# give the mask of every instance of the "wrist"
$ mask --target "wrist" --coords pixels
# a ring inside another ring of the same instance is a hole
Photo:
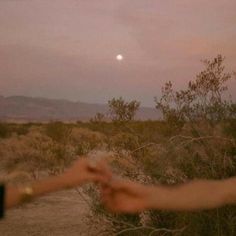
[[[22,187],[18,189],[20,196],[20,203],[27,203],[31,201],[34,195],[34,191],[32,187],[30,186],[25,186],[27,187]]]
[[[33,183],[32,186],[33,193],[33,197],[36,197],[41,196],[48,193],[62,190],[69,187],[67,182],[64,176],[60,175],[58,176],[56,176],[50,177],[46,179],[39,181]]]

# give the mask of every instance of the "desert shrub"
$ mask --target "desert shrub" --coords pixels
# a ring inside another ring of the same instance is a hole
[[[30,131],[31,127],[40,127],[40,125],[38,124],[26,123],[20,124],[8,123],[8,126],[9,132],[11,135],[14,134],[21,135],[25,135]]]
[[[236,113],[235,109],[235,105],[229,98],[228,100],[224,99],[225,93],[228,89],[227,84],[233,78],[232,74],[225,72],[224,59],[220,54],[212,60],[205,60],[203,61],[205,68],[197,75],[195,80],[190,81],[188,84],[187,89],[178,91],[174,91],[171,81],[167,82],[162,89],[162,95],[160,100],[155,97],[156,108],[162,111],[165,120],[175,125],[181,125],[184,121],[205,120],[212,122],[216,122],[232,118],[234,118]]]
[[[121,214],[119,215],[110,215],[112,216],[112,220],[111,221],[113,229],[115,229],[114,232],[115,234],[119,233],[119,235],[136,236],[140,236],[144,235],[145,231],[145,227],[143,230],[142,228],[140,229],[138,228],[142,226],[140,222],[141,218],[139,214]],[[137,228],[137,230],[134,229]]]
[[[45,127],[45,131],[46,135],[52,139],[54,141],[60,143],[64,143],[64,144],[68,142],[69,141],[72,129],[70,126],[65,124],[61,122],[49,122]]]
[[[26,135],[29,131],[30,129],[33,125],[29,123],[25,124],[21,124],[7,123],[0,123],[0,138],[7,138],[14,134],[19,135]]]
[[[139,147],[139,142],[138,137],[132,134],[128,133],[118,133],[110,139],[110,148],[113,148],[118,151],[118,150],[122,150],[131,151]]]
[[[236,139],[236,119],[232,119],[228,120],[223,123],[222,124],[223,128],[224,126],[224,131],[226,135],[230,136],[235,139]]]
[[[150,176],[152,183],[174,184],[183,183],[192,179],[198,178],[205,179],[222,179],[235,176],[236,170],[236,156],[234,151],[236,147],[235,139],[225,134],[224,125],[220,124],[213,126],[207,122],[200,122],[193,128],[191,123],[186,123],[178,135],[169,138],[158,145],[148,146],[144,155],[141,151],[139,161],[141,161],[144,173]],[[223,208],[213,210],[190,213],[177,213],[161,211],[153,211],[149,212],[149,224],[155,228],[180,229],[184,228],[180,235],[234,235],[236,228],[234,224],[235,211],[236,207],[221,207]],[[153,234],[157,236],[162,234]]]
[[[76,154],[79,155],[84,155],[95,149],[103,148],[106,139],[105,135],[102,134],[98,132],[92,131],[88,129],[82,128],[74,128],[72,129],[71,138],[71,144],[75,149]]]
[[[227,178],[236,174],[236,156],[230,150],[235,148],[235,139],[225,134],[224,125],[220,124],[213,126],[207,122],[200,122],[193,127],[191,123],[186,123],[181,130],[178,135],[167,137],[160,139],[158,143],[144,147],[133,153],[128,151],[126,155],[116,157],[113,161],[113,167],[116,173],[142,183],[160,183],[172,185],[185,182],[195,178],[214,179],[218,179]],[[132,215],[114,215],[107,213],[99,203],[98,198],[93,209],[97,214],[101,215],[110,222],[115,233],[121,235],[181,235],[185,236],[192,235],[196,236],[201,235],[227,235],[234,236],[236,231],[235,221],[236,211],[236,207],[223,207],[219,209],[198,212],[188,213],[161,211],[150,211],[144,214]],[[114,145],[118,150],[127,147],[122,143],[123,138],[121,134],[118,140],[118,145]],[[131,154],[133,157],[127,156]]]
[[[220,179],[234,175],[236,170],[235,156],[229,151],[235,148],[235,140],[229,137],[224,135],[224,130],[220,127],[213,127],[207,123],[198,124],[200,125],[193,131],[190,125],[185,125],[180,134],[172,137],[160,144],[151,146],[146,148],[145,156],[141,158],[142,162],[147,166],[147,173],[156,173],[155,179],[161,176],[168,182],[182,182],[183,180],[197,178],[216,178]],[[197,135],[194,135],[196,131]]]
[[[135,154],[140,157],[137,160],[141,161],[144,173],[150,176],[153,183],[174,184],[183,183],[192,179],[198,178],[203,179],[222,179],[235,176],[236,170],[236,165],[235,114],[234,105],[232,101],[223,99],[223,94],[227,89],[226,83],[231,79],[231,75],[224,72],[223,57],[219,56],[211,61],[208,60],[204,61],[206,67],[197,77],[195,81],[190,82],[186,90],[174,91],[171,82],[166,83],[162,91],[162,96],[159,102],[156,98],[157,108],[162,110],[165,120],[170,126],[175,127],[178,132],[174,135],[165,136],[153,145],[147,146],[140,150]],[[160,211],[149,211],[149,224],[156,228],[179,229],[183,229],[179,235],[231,235],[235,235],[236,229],[234,218],[236,215],[235,207],[221,207],[223,208],[192,213],[179,213]],[[162,235],[158,233],[154,235]]]
[[[228,235],[233,236],[235,233],[234,219],[235,215],[231,213],[235,211],[235,207],[224,207],[226,208],[191,213],[189,212],[181,212],[173,213],[175,212],[155,211],[150,211],[150,219],[153,223],[153,227],[158,228],[175,229],[179,229],[181,230],[176,232],[176,235],[187,236],[191,235],[195,236],[204,235],[202,236],[223,235]],[[161,234],[153,234],[156,235],[163,235]],[[168,235],[172,235],[171,233]]]
[[[2,164],[8,172],[19,171],[19,170],[24,171],[30,173],[35,179],[40,171],[45,171],[50,174],[54,174],[62,171],[65,167],[69,165],[74,158],[75,154],[73,148],[69,145],[62,145],[58,143],[55,143],[52,139],[45,135],[43,131],[36,129],[31,129],[27,135],[14,135],[9,138],[4,140],[0,142],[0,156]]]
[[[41,156],[39,150],[37,150],[34,146],[34,144],[35,138],[38,142],[40,138],[39,136],[33,138],[32,136],[26,137],[22,136],[20,137],[15,135],[8,139],[3,142],[0,143],[1,147],[1,159],[3,162],[6,170],[10,172],[17,170],[21,170],[24,171],[29,172],[34,176],[37,171],[41,169],[43,162],[39,161]],[[41,142],[37,144],[37,148],[38,147],[40,146]],[[46,140],[47,145],[49,140]]]
[[[7,124],[1,123],[0,124],[0,138],[6,138],[9,134],[9,130],[7,126]]]
[[[114,135],[117,131],[118,130],[116,126],[115,126],[113,122],[104,122],[104,121],[99,123],[93,122],[89,122],[81,124],[80,124],[76,127],[80,128],[84,128],[97,132],[99,132],[107,136],[109,136]]]
[[[130,235],[128,236],[137,235],[143,235],[142,232],[138,231],[133,231],[127,232],[128,230],[126,229],[130,228],[135,229],[133,228],[139,227],[141,226],[140,221],[140,215],[138,214],[114,214],[109,212],[105,209],[103,204],[101,204],[100,200],[99,191],[93,186],[87,186],[87,188],[85,188],[85,191],[91,198],[93,200],[88,203],[95,217],[101,217],[106,219],[105,222],[108,222],[109,228],[104,231],[101,229],[102,230],[98,233],[102,235],[112,235],[116,234],[123,235]],[[95,221],[94,217],[90,219],[91,224],[94,220]],[[122,231],[126,231],[123,234]]]
[[[114,121],[130,121],[134,119],[134,117],[140,106],[140,102],[139,102],[135,100],[128,102],[126,102],[122,97],[118,98],[119,99],[114,98],[108,101],[109,111],[110,118]]]
[[[104,121],[106,117],[103,113],[97,112],[99,113],[96,113],[94,117],[90,119],[90,122],[93,123],[100,123]]]

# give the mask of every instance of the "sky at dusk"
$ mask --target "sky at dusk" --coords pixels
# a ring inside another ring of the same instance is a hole
[[[226,57],[226,70],[231,71],[236,71],[236,0],[230,0],[98,0],[0,0],[0,94],[5,96],[16,95],[23,95],[37,97],[58,98],[95,103],[105,103],[113,97],[122,96],[127,99],[136,99],[146,106],[154,106],[154,96],[160,96],[161,87],[167,81],[171,80],[177,89],[184,87],[203,67],[200,61],[207,58],[211,59],[219,53]],[[235,81],[229,86],[235,99],[236,85]],[[115,60],[117,54],[122,54],[124,59],[120,61]]]

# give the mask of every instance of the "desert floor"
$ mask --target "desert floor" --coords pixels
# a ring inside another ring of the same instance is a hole
[[[36,235],[43,236],[50,236],[54,235],[59,236],[66,235],[71,236],[106,235],[105,233],[100,234],[101,228],[105,226],[100,222],[93,222],[91,212],[88,205],[82,196],[75,190],[69,190],[47,195],[27,205],[10,210],[7,213],[5,219],[0,222],[0,236],[25,236],[29,235],[32,236]]]

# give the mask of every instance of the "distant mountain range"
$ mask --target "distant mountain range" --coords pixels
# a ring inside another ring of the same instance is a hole
[[[41,98],[37,98],[22,96],[12,96],[8,97],[0,96],[0,120],[4,121],[21,122],[45,122],[55,120],[71,122],[80,120],[82,121],[86,121],[94,117],[97,112],[106,114],[108,111],[108,106],[105,104],[92,104],[80,102],[74,102],[66,100],[53,99]],[[153,120],[160,119],[161,115],[155,108],[141,107],[137,113],[135,119],[140,120],[146,120],[148,119]]]

